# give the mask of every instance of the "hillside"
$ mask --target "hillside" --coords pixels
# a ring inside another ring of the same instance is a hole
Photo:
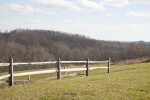
[[[77,34],[71,34],[62,32],[47,30],[31,30],[17,29],[19,30],[14,30],[10,32],[4,33],[0,33],[0,62],[8,62],[10,57],[12,56],[13,57],[15,62],[21,62],[44,61],[55,60],[59,57],[64,60],[84,60],[88,57],[92,60],[105,60],[109,58],[110,57],[112,62],[121,61],[119,60],[133,59],[141,57],[149,57],[150,55],[150,44],[143,43],[132,43],[107,41],[91,39],[91,38]],[[22,70],[27,69],[23,67],[21,68],[17,68],[14,70]],[[3,71],[7,71],[4,68],[0,70]]]
[[[72,99],[73,100],[81,100],[85,99],[100,100],[149,100],[150,98],[150,72],[149,74],[150,67],[150,63],[141,63],[137,64],[119,66],[115,65],[111,66],[111,72],[112,73],[108,74],[105,69],[94,70],[90,71],[90,76],[88,77],[83,77],[69,78],[58,80],[53,80],[36,82],[29,84],[19,85],[15,85],[17,86],[6,88],[8,87],[0,88],[0,96],[1,100],[5,100],[9,99],[14,100],[18,99],[25,100],[37,99],[40,100],[54,100],[59,99],[64,100],[68,100]],[[34,80],[32,76],[31,75],[33,81]],[[39,77],[38,74],[37,77]]]

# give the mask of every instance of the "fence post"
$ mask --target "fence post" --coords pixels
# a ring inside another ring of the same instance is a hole
[[[11,56],[10,60],[9,73],[10,74],[9,81],[9,86],[13,86],[13,58]]]
[[[57,67],[57,79],[61,79],[61,69],[60,71],[61,67],[60,57],[58,58]]]
[[[30,77],[30,73],[28,76],[28,80],[29,82],[31,78]]]
[[[87,58],[86,68],[87,68],[86,72],[86,76],[89,76],[89,58]]]
[[[65,71],[65,75],[67,75],[67,71]],[[66,66],[63,68],[66,69]]]
[[[110,58],[108,58],[108,73],[110,73]]]

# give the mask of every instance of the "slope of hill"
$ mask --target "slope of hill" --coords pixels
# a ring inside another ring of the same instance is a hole
[[[110,74],[106,73],[106,70],[100,70],[102,69],[90,71],[90,76],[88,77],[84,77],[68,78],[59,80],[55,80],[36,82],[31,84],[17,85],[13,87],[7,88],[8,87],[2,88],[0,88],[0,96],[1,100],[17,100],[15,99],[28,100],[34,99],[43,100],[57,100],[55,99],[68,100],[72,99],[79,100],[83,100],[87,99],[94,100],[149,100],[150,98],[150,72],[149,74],[150,67],[150,63],[142,63],[138,64],[126,65],[121,66],[117,66],[115,65],[111,66],[111,72]]]
[[[145,57],[150,56],[150,45],[142,43],[142,44],[133,43],[115,42],[105,41],[92,39],[81,35],[75,34],[70,34],[62,32],[46,30],[26,30],[21,29],[17,30],[14,30],[8,33],[0,33],[0,62],[8,62],[10,56],[14,57],[14,61],[21,62],[30,61],[28,62],[37,61],[44,61],[55,60],[59,57],[64,60],[84,60],[88,57],[93,60],[105,60],[109,58],[110,57],[112,62],[113,61],[118,61],[128,59],[132,59],[140,57]]]

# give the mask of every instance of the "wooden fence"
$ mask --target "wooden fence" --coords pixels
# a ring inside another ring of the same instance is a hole
[[[9,78],[9,86],[13,86],[13,81],[14,83],[13,77],[16,76],[23,76],[27,75],[31,76],[30,75],[40,74],[51,73],[55,73],[56,71],[57,75],[57,79],[61,79],[61,72],[65,72],[78,71],[86,71],[86,76],[90,75],[89,74],[89,70],[97,69],[106,68],[108,69],[108,73],[110,73],[110,57],[108,60],[104,61],[90,61],[89,58],[85,61],[61,61],[59,57],[57,61],[43,62],[15,62],[14,64],[13,59],[14,58],[10,58],[10,63],[0,63],[0,67],[7,66],[9,66],[9,74],[1,76],[0,75],[0,80],[7,78]],[[44,65],[49,64],[57,64],[57,69],[55,70],[46,70],[40,71],[28,72],[18,73],[14,74],[13,71],[13,67],[19,65],[43,65],[46,64]],[[86,68],[75,68],[65,69],[61,69],[61,64],[77,64],[75,63],[82,64],[86,64]],[[89,64],[99,64],[101,63],[105,63],[109,64],[105,67],[91,67],[90,69]]]

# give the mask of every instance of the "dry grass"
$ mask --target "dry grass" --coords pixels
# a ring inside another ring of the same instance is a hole
[[[148,57],[141,57],[143,58],[131,59],[124,60],[117,62],[111,64],[118,65],[123,65],[132,64],[141,63],[150,62],[150,58]]]

